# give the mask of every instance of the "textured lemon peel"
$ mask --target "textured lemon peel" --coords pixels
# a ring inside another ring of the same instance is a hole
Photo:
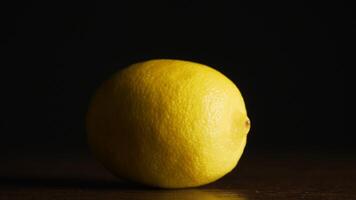
[[[116,74],[99,89],[91,104],[87,120],[89,143],[96,157],[111,171],[118,176],[153,186],[173,188],[189,187],[203,185],[219,179],[234,168],[242,154],[250,126],[245,107],[241,94],[235,85],[223,75],[215,70],[206,66],[191,62],[171,60],[154,60],[132,65]]]

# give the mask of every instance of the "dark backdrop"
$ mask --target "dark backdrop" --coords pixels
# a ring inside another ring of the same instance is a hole
[[[341,1],[332,3],[312,4],[308,1],[288,1],[283,3],[257,2],[183,1],[177,2],[154,3],[151,1],[139,2],[108,4],[99,1],[91,3],[43,3],[28,2],[23,4],[15,3],[1,6],[1,31],[4,35],[1,39],[1,83],[1,135],[0,142],[1,154],[20,154],[28,152],[75,152],[86,151],[84,119],[90,97],[101,82],[116,71],[134,62],[155,58],[173,58],[189,60],[203,63],[213,67],[222,72],[236,83],[244,95],[252,125],[252,129],[249,136],[248,151],[252,152],[269,151],[283,152],[293,150],[335,152],[355,150],[352,145],[354,133],[345,131],[344,102],[344,68],[350,64],[345,61],[349,39],[351,35],[352,9]]]

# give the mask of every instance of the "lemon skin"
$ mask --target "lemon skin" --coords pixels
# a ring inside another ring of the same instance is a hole
[[[243,152],[250,127],[250,123],[242,96],[235,84],[222,74],[211,67],[196,63],[187,61],[167,59],[157,59],[134,64],[118,72],[102,84],[95,94],[91,102],[87,116],[88,142],[95,157],[110,171],[119,177],[152,186],[166,188],[181,188],[198,186],[213,182],[231,171],[237,164]]]

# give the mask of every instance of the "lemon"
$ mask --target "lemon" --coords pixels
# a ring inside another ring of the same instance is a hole
[[[153,186],[165,188],[181,188],[199,186],[215,181],[231,171],[237,164],[243,152],[250,127],[250,122],[246,112],[244,101],[238,88],[226,77],[214,69],[204,65],[187,61],[167,59],[157,59],[134,64],[118,72],[110,79],[104,82],[93,97],[87,116],[88,141],[94,155],[109,171],[121,178]]]

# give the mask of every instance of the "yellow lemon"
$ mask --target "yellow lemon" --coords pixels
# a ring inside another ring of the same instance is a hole
[[[198,186],[212,182],[220,178],[229,172],[235,167],[243,152],[246,142],[247,134],[250,128],[250,124],[243,99],[237,87],[221,73],[205,65],[187,61],[166,59],[157,59],[134,64],[118,72],[100,87],[93,98],[87,116],[88,141],[95,156],[107,169],[117,176],[133,181],[153,186],[167,188],[180,188]]]

